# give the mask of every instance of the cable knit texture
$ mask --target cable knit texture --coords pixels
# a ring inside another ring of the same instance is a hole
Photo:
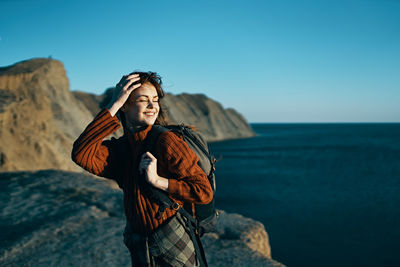
[[[135,232],[143,234],[148,234],[157,228],[165,221],[177,212],[171,209],[166,209],[165,216],[159,220],[154,217],[160,206],[146,195],[144,189],[150,186],[139,173],[138,168],[141,157],[145,152],[145,140],[152,126],[145,127],[140,131],[133,134],[126,132],[124,136],[117,139],[103,140],[122,126],[116,116],[113,117],[107,109],[103,109],[86,128],[74,143],[71,156],[74,162],[86,170],[96,175],[115,180],[124,192],[124,207],[126,217]],[[157,169],[158,175],[169,179],[168,193],[170,197],[180,204],[187,203],[207,204],[212,200],[212,189],[204,172],[197,164],[198,160],[197,156],[180,137],[169,131],[161,134],[156,143],[155,156],[157,160]]]

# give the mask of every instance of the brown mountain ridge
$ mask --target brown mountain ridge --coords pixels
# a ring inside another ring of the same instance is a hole
[[[70,170],[81,170],[70,159],[70,154],[73,142],[97,113],[108,98],[112,93],[112,87],[100,96],[82,92],[70,92],[69,83],[62,61],[44,58],[38,58],[20,62],[10,66],[0,68],[0,171],[53,169]],[[198,94],[194,95],[186,94],[177,95],[167,94],[165,100],[168,112],[169,121],[173,123],[183,123],[193,125],[210,141],[255,136],[244,117],[232,109],[224,109],[222,105],[203,95]]]

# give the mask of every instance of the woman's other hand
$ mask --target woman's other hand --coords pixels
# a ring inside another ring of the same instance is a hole
[[[123,76],[118,84],[117,84],[115,89],[111,100],[107,106],[107,108],[110,112],[112,116],[114,116],[127,100],[132,91],[141,86],[141,83],[134,83],[140,80],[139,74],[130,74],[132,75],[127,75]]]
[[[157,159],[149,152],[147,152],[142,155],[141,163],[140,161],[139,167],[139,171],[141,174],[145,173],[145,177],[146,181],[157,188],[162,189],[160,190],[168,191],[168,179],[166,178],[160,177],[157,173]]]

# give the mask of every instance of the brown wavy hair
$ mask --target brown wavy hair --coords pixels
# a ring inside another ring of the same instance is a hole
[[[167,125],[167,121],[166,110],[162,103],[162,99],[165,95],[163,89],[161,76],[154,72],[149,71],[147,72],[135,71],[127,75],[138,74],[139,74],[139,76],[140,80],[137,82],[142,84],[147,83],[151,83],[156,89],[159,101],[158,100],[159,106],[159,113],[155,123],[156,124],[164,126]],[[118,113],[121,123],[124,128],[126,128],[126,120],[124,112],[121,110],[119,110]]]

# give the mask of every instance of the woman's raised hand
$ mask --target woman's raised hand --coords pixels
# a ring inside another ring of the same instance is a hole
[[[132,75],[127,75],[123,76],[117,85],[113,93],[112,99],[111,100],[107,106],[107,108],[110,112],[112,116],[114,116],[127,100],[132,91],[141,86],[141,83],[134,83],[140,80],[139,74],[130,74]]]

